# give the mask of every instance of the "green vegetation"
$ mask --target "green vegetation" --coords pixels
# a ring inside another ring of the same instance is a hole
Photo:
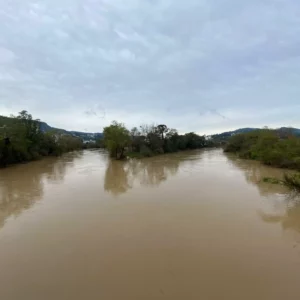
[[[288,175],[290,174],[285,174],[284,177],[284,183],[288,186],[296,190],[300,191],[300,173],[296,173],[298,174]]]
[[[230,138],[225,148],[225,152],[233,152],[238,154],[242,158],[259,160],[260,161],[267,165],[284,168],[294,169],[300,171],[300,138],[294,135],[288,131],[284,132],[275,130],[262,129],[247,133],[235,135]]]
[[[264,177],[263,180],[263,182],[267,183],[276,184],[281,184],[285,183],[283,181],[276,178],[270,177]]]
[[[200,136],[192,132],[184,135],[179,135],[176,129],[170,129],[164,124],[156,126],[154,125],[142,125],[139,129],[135,127],[130,131],[121,123],[114,122],[109,126],[104,128],[104,143],[109,151],[111,156],[117,159],[121,159],[125,157],[139,158],[144,157],[149,157],[160,154],[173,152],[190,149],[196,149],[211,146],[212,142],[206,140],[205,136]]]
[[[241,158],[258,160],[264,163],[264,164],[276,167],[293,169],[299,171],[300,171],[300,137],[294,134],[294,132],[290,131],[286,128],[285,130],[277,130],[263,129],[241,134],[234,135],[229,140],[225,148],[225,152],[233,152],[238,154]],[[284,184],[294,189],[300,190],[300,173],[294,174],[285,174],[284,179],[280,180],[273,178],[264,178],[263,181],[268,183],[277,184]]]
[[[109,151],[112,157],[114,157],[118,159],[123,159],[125,156],[125,149],[130,143],[130,138],[129,131],[125,128],[124,124],[114,121],[111,126],[107,127],[104,128],[104,143],[106,147]]]
[[[300,191],[300,173],[295,173],[297,174],[284,174],[283,180],[280,180],[276,178],[270,177],[265,177],[263,178],[263,182],[273,184],[278,184],[285,185],[289,187],[298,191]]]
[[[23,162],[31,161],[43,156],[55,155],[59,155],[65,152],[71,151],[83,148],[83,143],[81,139],[61,132],[55,131],[45,133],[41,131],[39,119],[33,119],[31,115],[26,111],[21,111],[18,116],[9,118],[5,117],[0,117],[0,167],[4,167],[8,165]]]

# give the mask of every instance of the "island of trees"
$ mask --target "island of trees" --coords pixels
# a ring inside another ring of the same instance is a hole
[[[209,140],[204,136],[197,135],[196,133],[192,132],[182,135],[179,134],[176,129],[171,129],[163,124],[155,126],[156,125],[141,125],[139,128],[135,127],[130,130],[127,129],[124,124],[115,121],[109,126],[104,128],[104,144],[113,158],[120,159],[127,157],[134,157],[139,158],[144,157],[148,157],[161,154],[168,153],[190,149],[196,149],[213,146],[213,142]]]

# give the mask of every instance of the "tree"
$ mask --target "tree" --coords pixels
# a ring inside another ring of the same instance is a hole
[[[19,112],[19,114],[16,118],[21,121],[21,122],[25,128],[25,130],[26,138],[27,138],[32,141],[37,139],[38,135],[41,133],[40,130],[40,120],[38,119],[35,120],[33,119],[31,114],[29,114],[26,110],[22,110],[24,111]]]
[[[200,136],[194,133],[195,132],[191,132],[186,134],[185,133],[186,141],[186,147],[189,149],[194,149],[201,148],[205,146],[205,138],[204,136]]]
[[[145,137],[141,135],[141,132],[137,129],[139,128],[135,127],[131,129],[130,135],[131,141],[132,151],[136,152],[140,152],[141,149],[143,144],[145,143]]]
[[[162,124],[163,125],[158,125],[157,128],[158,131],[161,136],[161,139],[164,140],[164,136],[168,131],[168,127],[166,125]]]
[[[230,138],[225,149],[226,152],[235,152],[242,158],[253,159],[261,161],[265,164],[280,167],[300,170],[300,138],[293,136],[282,136],[280,130],[264,129],[260,129],[258,130],[235,135]]]
[[[176,129],[168,129],[170,130],[166,133],[165,140],[165,144],[164,149],[165,147],[165,152],[175,152],[179,150],[179,147],[180,137]]]
[[[127,147],[130,143],[130,135],[129,131],[125,128],[124,124],[113,121],[111,125],[109,126],[104,128],[104,141],[105,145],[109,151],[111,156],[117,159],[121,159],[124,158],[125,147]]]
[[[0,166],[4,166],[17,163],[34,160],[42,156],[53,155],[58,155],[64,152],[83,148],[83,144],[82,140],[71,135],[66,134],[61,131],[54,131],[45,133],[41,131],[40,121],[37,119],[33,119],[32,115],[27,112],[28,111],[22,110],[18,116],[4,117],[0,116]]]

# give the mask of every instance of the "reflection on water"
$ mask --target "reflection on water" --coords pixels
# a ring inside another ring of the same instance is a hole
[[[109,160],[105,175],[104,188],[107,192],[110,192],[115,195],[118,195],[126,192],[133,187],[135,180],[142,186],[157,186],[161,183],[167,180],[169,176],[173,176],[177,173],[180,163],[184,161],[182,158],[178,159],[175,155],[166,157],[162,156],[153,158],[149,158],[138,160],[135,159],[127,161],[121,161]]]
[[[247,182],[254,184],[258,189],[261,195],[271,198],[272,210],[276,212],[269,213],[263,212],[261,209],[258,213],[263,221],[269,223],[280,224],[284,230],[293,230],[300,233],[300,198],[299,193],[290,190],[286,187],[278,184],[265,183],[261,180],[265,177],[273,177],[279,179],[279,180],[283,178],[283,174],[289,171],[265,166],[258,162],[238,159],[238,158],[232,155],[227,155],[227,157],[232,164],[243,171]],[[273,198],[278,195],[280,195],[280,197]]]
[[[72,168],[73,160],[82,156],[82,152],[73,152],[62,157],[64,158],[50,158],[28,164],[24,164],[0,170],[0,229],[4,224],[6,219],[11,216],[18,216],[22,211],[30,208],[38,200],[42,199],[45,182],[59,184],[63,182],[67,167]]]
[[[233,156],[225,156],[220,149],[177,153],[139,160],[132,160],[124,162],[110,160],[106,154],[100,151],[85,151],[0,170],[0,271],[0,300],[34,299],[52,300],[111,299],[151,300],[155,299],[178,300],[186,299],[237,300],[250,300],[254,299],[275,300],[299,298],[300,258],[299,247],[294,246],[300,239],[300,201],[284,187],[261,182],[262,177],[281,177],[284,171],[263,166],[256,162],[240,160]]]
[[[262,220],[268,223],[277,223],[281,224],[282,228],[285,230],[293,230],[300,234],[300,197],[298,193],[292,192],[291,194],[286,196],[282,203],[282,207],[277,207],[277,211],[273,213],[269,213],[261,212],[259,213]]]
[[[121,194],[127,192],[127,190],[131,187],[129,184],[128,180],[129,171],[125,168],[125,164],[123,162],[119,161],[115,161],[111,160],[108,164],[105,175],[104,189],[109,192],[110,192],[115,195]]]
[[[248,182],[255,185],[259,190],[260,194],[263,196],[278,194],[286,195],[289,193],[289,189],[279,184],[264,183],[263,180],[265,177],[269,177],[276,178],[282,181],[284,172],[288,172],[282,169],[269,167],[262,164],[260,162],[240,159],[233,155],[229,154],[224,154],[228,159],[232,165],[242,170],[247,181]]]
[[[300,203],[298,200],[294,205],[290,206],[291,205],[287,205],[286,210],[283,214],[270,214],[262,213],[261,216],[262,220],[269,223],[279,223],[283,226],[281,227],[286,230],[291,229],[296,231],[300,234]]]

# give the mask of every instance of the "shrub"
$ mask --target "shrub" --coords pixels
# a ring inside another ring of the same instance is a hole
[[[149,157],[153,156],[153,153],[150,148],[145,145],[142,145],[140,151],[141,155],[144,157]]]
[[[300,191],[300,173],[296,173],[298,174],[291,174],[293,175],[287,174],[284,175],[284,180],[285,184],[291,187]]]
[[[300,137],[291,136],[293,137],[288,136],[284,138],[275,130],[259,130],[248,133],[235,135],[229,141],[224,151],[237,153],[242,158],[259,160],[268,165],[273,166],[300,170]]]

